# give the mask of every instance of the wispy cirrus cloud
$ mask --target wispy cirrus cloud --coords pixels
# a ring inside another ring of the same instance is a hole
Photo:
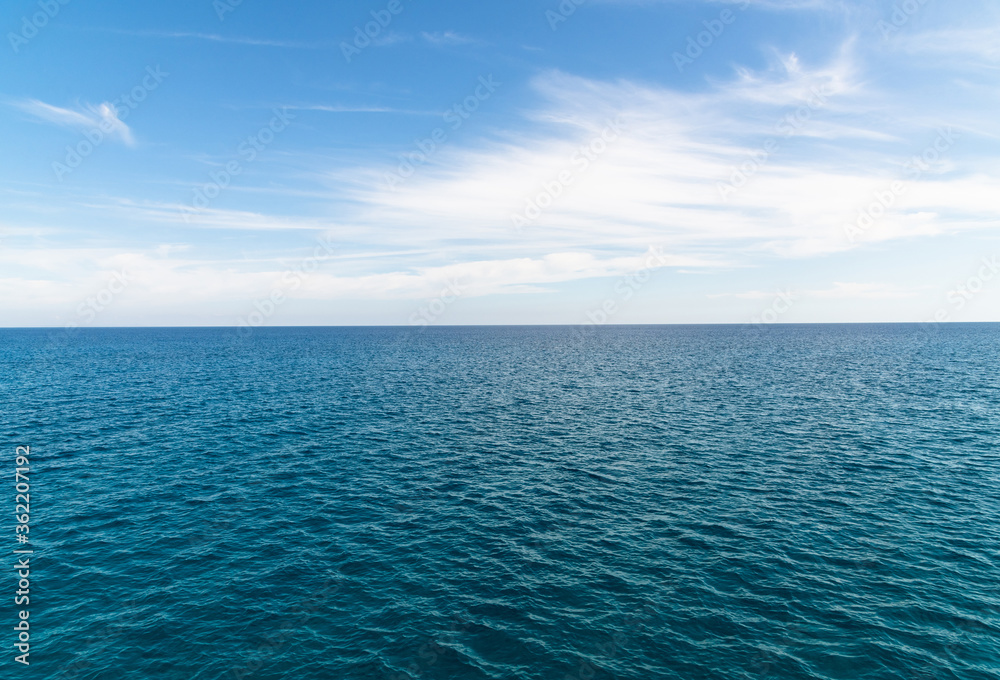
[[[378,36],[372,40],[372,45],[378,47],[384,47],[391,46],[396,44],[412,42],[413,38],[412,35],[391,31]]]
[[[929,56],[934,58],[949,57],[959,60],[964,64],[968,64],[970,58],[976,59],[981,63],[988,64],[994,67],[1000,62],[1000,42],[996,39],[1000,32],[1000,24],[995,26],[966,28],[946,28],[920,32],[898,38],[901,49],[908,53]]]
[[[823,10],[828,11],[843,10],[851,7],[855,4],[847,0],[591,0],[596,4],[642,5],[663,4],[696,4],[719,5],[736,5],[745,10],[750,7],[771,10]]]
[[[13,102],[13,106],[38,120],[59,126],[84,131],[98,129],[129,146],[134,146],[135,142],[131,129],[120,119],[118,111],[114,104],[107,102],[96,105],[86,105],[71,109],[56,106],[34,99],[27,99]]]
[[[512,216],[525,213],[525,205],[546,203],[524,231],[536,246],[557,249],[587,248],[599,251],[668,239],[693,257],[723,250],[736,258],[817,256],[860,247],[845,238],[844,225],[856,219],[858,209],[871,203],[875,192],[904,175],[903,164],[933,141],[935,126],[903,104],[887,110],[885,95],[868,84],[849,39],[829,62],[809,66],[793,54],[780,55],[766,70],[738,69],[732,80],[712,82],[707,90],[690,92],[626,81],[604,82],[551,71],[533,82],[544,102],[526,116],[526,124],[471,146],[444,148],[401,187],[386,188],[384,176],[395,168],[375,166],[331,173],[335,188],[361,208],[351,221],[398,238],[419,231],[425,238],[478,240],[499,251],[525,238],[513,228]],[[1000,210],[988,203],[987,162],[965,159],[956,148],[939,170],[907,180],[907,191],[880,219],[868,242],[984,229],[1000,223]],[[625,131],[582,171],[576,172],[581,147],[589,146],[611,119],[621,120]],[[740,168],[748,168],[745,185],[730,197],[720,190]],[[573,181],[555,191],[547,189],[561,172],[574,169]]]
[[[838,282],[833,283],[831,287],[798,291],[795,295],[802,298],[841,299],[902,299],[916,297],[920,292],[922,287],[908,287],[895,284],[879,282]],[[774,298],[775,290],[752,290],[747,292],[707,294],[709,299],[730,298],[745,300],[768,300]]]
[[[406,43],[415,43],[420,42],[435,47],[442,47],[468,45],[479,45],[483,44],[481,40],[452,31],[440,31],[436,32],[422,32],[416,35],[407,33],[393,32],[387,32],[371,40],[375,47],[386,47]]]
[[[893,300],[911,298],[917,296],[921,292],[920,288],[913,288],[890,283],[874,282],[844,282],[836,281],[831,288],[804,291],[803,296],[832,299],[882,299]]]
[[[409,115],[415,115],[438,116],[440,112],[397,108],[393,107],[354,105],[299,104],[281,105],[259,107],[268,109],[277,108],[300,111],[313,111],[331,113],[379,113]]]
[[[332,42],[312,42],[264,38],[189,31],[174,31],[131,29],[123,29],[104,27],[92,27],[84,30],[146,38],[191,40],[257,47],[267,47],[309,50],[315,50],[331,48],[337,45]]]
[[[449,46],[478,44],[481,42],[477,39],[469,36],[462,35],[452,31],[445,31],[443,32],[422,32],[421,36],[423,40],[432,45],[439,46]]]
[[[183,244],[171,244],[140,251],[108,248],[16,249],[0,253],[0,264],[15,266],[25,271],[0,277],[0,294],[17,300],[19,307],[30,308],[32,304],[68,305],[78,298],[81,277],[92,281],[91,288],[115,271],[127,271],[133,282],[129,290],[138,305],[169,306],[179,300],[244,300],[252,295],[266,296],[289,268],[283,258],[247,261],[215,261],[185,256],[189,249]],[[360,271],[351,258],[340,259],[334,268],[314,272],[302,281],[297,297],[312,300],[365,299],[370,300],[417,300],[435,295],[446,282],[461,280],[466,297],[545,290],[545,287],[580,279],[626,275],[641,269],[704,265],[699,261],[663,253],[652,265],[648,252],[638,251],[622,256],[602,258],[583,252],[555,252],[537,256],[465,262],[441,266],[392,268],[379,273]],[[51,273],[76,274],[66,280],[53,280]]]

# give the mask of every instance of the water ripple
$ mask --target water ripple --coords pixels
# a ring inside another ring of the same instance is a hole
[[[70,678],[522,679],[571,680],[678,678],[898,679],[1000,679],[1000,391],[996,386],[1000,337],[998,325],[947,326],[931,337],[915,326],[864,326],[603,328],[581,336],[570,328],[260,329],[247,339],[214,329],[80,331],[57,355],[45,355],[45,332],[0,331],[4,441],[33,446],[33,665],[41,677]]]

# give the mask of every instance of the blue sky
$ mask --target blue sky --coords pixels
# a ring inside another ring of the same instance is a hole
[[[999,49],[1000,7],[985,0],[846,1],[512,0],[502,3],[414,0],[337,3],[204,0],[128,4],[95,0],[9,0],[0,16],[0,158],[0,326],[698,323],[1000,320]]]

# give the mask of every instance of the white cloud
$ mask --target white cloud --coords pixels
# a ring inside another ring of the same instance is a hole
[[[79,208],[91,210],[109,217],[123,218],[129,220],[206,229],[256,231],[277,231],[284,230],[325,231],[331,228],[331,223],[313,219],[292,218],[241,210],[218,209],[210,207],[194,211],[189,204],[171,204],[152,202],[138,202],[126,199],[76,204]]]
[[[313,50],[330,48],[335,43],[291,41],[256,38],[252,37],[223,35],[210,33],[175,31],[139,30],[105,28],[89,29],[102,32],[139,37],[147,37],[165,39],[174,39],[197,40],[227,44],[231,44],[258,47],[270,47]]]
[[[903,35],[897,38],[899,47],[905,52],[933,57],[950,56],[965,60],[973,57],[994,66],[1000,59],[1000,44],[997,39],[1000,26],[989,26],[973,28],[948,28]],[[968,64],[967,60],[962,63]]]
[[[280,105],[276,107],[266,107],[269,108],[278,108],[292,110],[325,112],[330,113],[381,113],[415,115],[439,115],[435,112],[379,106],[326,105],[318,104],[306,104],[304,105]]]
[[[834,282],[832,286],[827,288],[797,291],[792,294],[797,298],[804,298],[867,300],[896,299],[913,298],[919,294],[919,290],[889,283],[853,282]],[[781,294],[781,290],[752,290],[747,292],[710,294],[706,296],[711,299],[730,298],[745,300],[770,300]]]
[[[422,32],[421,37],[427,42],[433,45],[440,46],[449,46],[475,44],[479,42],[477,39],[467,36],[462,35],[452,31],[445,31],[443,32]]]
[[[751,7],[769,10],[822,10],[829,11],[850,9],[853,4],[845,0],[591,0],[597,4],[643,5],[664,4],[685,4],[700,3],[712,5],[734,5],[742,9],[747,9]]]
[[[412,36],[406,34],[389,31],[373,39],[372,44],[377,47],[383,47],[401,43],[410,42],[413,40]]]
[[[585,278],[621,276],[645,269],[684,266],[700,266],[705,263],[661,252],[653,256],[649,250],[603,259],[584,252],[556,252],[537,257],[464,262],[456,264],[351,275],[349,258],[335,257],[307,276],[293,289],[283,282],[285,273],[293,270],[303,257],[224,263],[182,256],[191,250],[183,244],[164,244],[142,252],[113,249],[0,249],[0,261],[8,275],[0,279],[0,297],[9,301],[8,311],[31,310],[39,306],[57,309],[73,309],[92,291],[99,291],[116,272],[124,272],[129,282],[127,294],[115,305],[127,311],[218,303],[233,317],[244,310],[250,300],[266,298],[276,289],[302,300],[420,300],[436,296],[444,285],[457,282],[465,299],[497,294],[544,290],[544,286]]]
[[[883,283],[835,282],[831,288],[805,291],[802,297],[808,297],[834,299],[854,299],[861,300],[884,299],[901,299],[912,298],[918,295],[919,291],[899,285]]]
[[[909,118],[904,102],[894,111],[886,107],[884,96],[865,84],[849,41],[830,63],[809,66],[794,55],[780,55],[768,71],[739,70],[730,82],[715,82],[704,92],[684,92],[627,81],[603,82],[550,71],[534,82],[545,103],[527,114],[526,126],[467,147],[445,146],[392,190],[385,180],[397,167],[379,166],[330,173],[331,185],[361,207],[349,220],[390,238],[409,242],[477,241],[501,252],[528,244],[535,248],[603,251],[660,241],[693,257],[723,251],[727,261],[756,258],[763,253],[785,257],[808,257],[861,246],[846,239],[844,227],[895,179],[904,181],[908,191],[868,232],[873,241],[978,229],[1000,224],[1000,207],[990,204],[986,167],[997,169],[996,161],[981,162],[975,173],[955,146],[918,178],[907,178],[903,166],[938,133]],[[609,121],[620,116],[625,130],[583,171],[572,160],[580,147],[597,140]],[[723,198],[722,188],[738,168],[760,153],[770,139],[778,145],[763,165],[748,174],[746,185]],[[531,200],[551,203],[519,234],[512,220]],[[570,171],[573,181],[554,197],[544,197],[560,173]]]
[[[713,290],[761,288],[706,298],[766,301],[775,297],[766,280],[731,282],[749,265],[826,255],[854,248],[879,248],[886,242],[998,228],[1000,208],[992,197],[1000,162],[977,146],[980,136],[995,130],[995,123],[981,118],[976,130],[952,117],[967,101],[918,108],[890,91],[889,79],[873,81],[857,53],[866,47],[849,42],[826,63],[815,64],[793,54],[773,52],[769,69],[736,69],[731,78],[708,81],[699,91],[625,80],[603,81],[550,70],[533,80],[537,103],[501,130],[488,133],[475,113],[460,137],[452,134],[393,191],[385,182],[395,163],[354,164],[322,158],[321,190],[306,192],[300,174],[254,187],[233,185],[231,192],[308,194],[308,216],[289,216],[229,197],[185,223],[180,203],[93,198],[73,206],[80,218],[216,231],[193,249],[177,243],[136,252],[26,249],[27,238],[5,243],[0,258],[7,266],[0,293],[23,308],[73,304],[84,290],[99,289],[109,273],[126,267],[138,275],[121,304],[142,310],[217,305],[236,315],[249,300],[266,296],[285,272],[286,261],[256,247],[256,258],[233,256],[233,242],[300,243],[308,251],[318,235],[331,235],[346,248],[289,297],[308,300],[408,300],[433,298],[447,281],[462,280],[469,298],[553,290],[572,281],[621,276],[638,268],[648,244],[661,244],[671,255],[667,268],[730,277]],[[894,300],[914,298],[917,287],[839,281],[837,275],[811,283],[799,294],[833,307],[835,301]],[[61,108],[31,99],[17,106],[41,121],[76,129],[117,123],[116,137],[130,144],[132,132],[105,107]],[[853,243],[843,229],[895,180],[903,181],[907,190]],[[933,143],[937,127],[954,124],[963,134],[918,177],[906,177],[905,163]],[[762,165],[747,173],[746,184],[723,199],[720,188],[770,141],[778,143]],[[617,118],[622,126],[583,169],[579,149],[597,142]],[[511,218],[548,193],[547,206],[519,232]],[[298,107],[317,111],[387,113],[393,109],[318,105]],[[462,44],[461,36],[445,33],[412,37],[436,44]],[[925,34],[915,34],[905,49],[939,50]],[[842,272],[841,277],[885,278],[884,270]],[[216,237],[222,257],[209,260],[204,245]],[[974,49],[991,56],[981,35]],[[571,181],[549,189],[567,171]]]
[[[40,120],[63,127],[73,128],[82,132],[97,130],[130,146],[134,146],[134,137],[129,127],[119,119],[116,107],[108,101],[95,106],[89,105],[75,109],[67,109],[48,104],[35,99],[16,102],[14,106]]]

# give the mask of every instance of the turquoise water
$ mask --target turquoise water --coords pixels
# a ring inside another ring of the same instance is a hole
[[[1000,325],[848,326],[527,328],[271,329],[241,337],[222,329],[0,331],[2,438],[11,477],[16,445],[31,445],[32,666],[15,665],[10,632],[0,676],[51,678],[463,679],[1000,678]],[[16,609],[5,594],[2,615],[13,625]]]

